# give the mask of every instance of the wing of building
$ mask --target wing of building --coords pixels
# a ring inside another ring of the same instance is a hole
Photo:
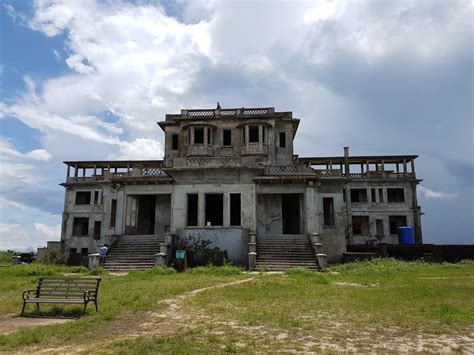
[[[329,262],[340,262],[348,244],[364,244],[369,242],[398,243],[398,227],[413,226],[415,242],[421,243],[420,208],[417,204],[416,187],[419,182],[415,174],[415,155],[385,156],[350,156],[348,147],[340,157],[300,157],[294,153],[293,144],[300,120],[293,117],[292,112],[277,112],[272,108],[238,108],[231,109],[182,110],[180,114],[169,114],[158,124],[165,134],[164,160],[146,161],[66,161],[67,173],[63,219],[61,241],[65,256],[94,253],[103,243],[112,244],[110,268],[123,269],[153,266],[154,262],[148,254],[167,254],[165,262],[170,263],[173,241],[177,238],[199,237],[212,241],[211,247],[227,251],[229,258],[233,263],[278,269],[299,265],[311,267],[315,265],[315,252],[325,253]]]

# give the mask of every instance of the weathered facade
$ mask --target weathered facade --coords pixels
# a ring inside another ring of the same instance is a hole
[[[306,238],[317,235],[317,241],[330,262],[340,261],[347,244],[363,244],[372,240],[387,243],[398,243],[397,230],[398,226],[414,226],[416,242],[421,242],[420,209],[417,204],[416,187],[419,181],[415,176],[414,155],[394,156],[350,156],[348,147],[340,157],[298,157],[293,150],[293,142],[300,122],[289,112],[277,112],[272,108],[239,109],[182,110],[180,114],[166,115],[166,120],[158,123],[165,135],[164,161],[67,161],[67,179],[64,185],[66,189],[61,240],[66,254],[75,253],[89,254],[96,251],[99,245],[116,241],[127,236],[169,236],[165,241],[172,244],[173,236],[200,236],[213,241],[213,247],[227,250],[230,260],[239,264],[249,264],[249,253],[259,258],[259,251],[253,243],[283,236]],[[171,250],[169,245],[160,251],[165,254]]]

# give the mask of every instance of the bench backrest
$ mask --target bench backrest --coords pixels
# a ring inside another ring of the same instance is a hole
[[[40,277],[37,289],[37,297],[65,299],[66,298],[83,298],[85,291],[92,291],[97,296],[99,285],[101,278],[99,277],[74,277],[70,278],[66,277]]]

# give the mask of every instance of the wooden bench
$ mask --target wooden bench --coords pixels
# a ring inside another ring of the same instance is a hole
[[[100,277],[76,277],[72,278],[66,277],[41,277],[36,290],[27,290],[23,292],[22,297],[24,302],[21,314],[23,316],[26,304],[29,303],[36,303],[38,310],[40,303],[61,304],[84,304],[84,308],[83,312],[85,313],[88,303],[92,301],[95,305],[96,312],[98,312],[97,298],[99,286],[101,279]]]

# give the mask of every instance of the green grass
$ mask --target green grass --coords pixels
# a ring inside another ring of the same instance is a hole
[[[313,351],[320,352],[328,349],[304,340],[314,336],[344,347],[351,338],[356,338],[352,344],[358,351],[374,351],[369,346],[378,336],[393,339],[422,335],[423,340],[427,335],[467,336],[474,331],[474,262],[464,262],[453,264],[430,264],[422,262],[405,262],[389,259],[381,259],[332,267],[325,273],[316,273],[300,268],[291,269],[282,274],[243,274],[240,269],[230,265],[222,267],[199,267],[180,274],[169,268],[153,268],[143,272],[132,272],[125,276],[112,276],[102,270],[97,271],[103,278],[100,288],[98,315],[91,306],[86,316],[80,317],[76,307],[43,307],[38,315],[78,316],[73,322],[20,330],[9,335],[0,336],[0,352],[11,350],[22,351],[26,346],[57,347],[63,344],[96,344],[103,352],[136,353],[165,352],[173,353],[232,352]],[[52,275],[76,272],[80,275],[90,274],[86,269],[32,264],[0,268],[0,316],[22,310],[21,290],[35,287],[39,275]],[[207,290],[181,298],[175,298],[193,290],[250,278],[247,282]],[[440,350],[435,340],[423,350],[430,351]],[[145,333],[137,337],[127,338],[123,336],[138,330]],[[173,307],[160,301],[173,298],[177,302]],[[453,351],[465,351],[464,344],[459,344]],[[153,318],[152,313],[167,317]],[[285,339],[280,340],[276,338],[280,333]],[[144,329],[140,324],[149,324]]]

